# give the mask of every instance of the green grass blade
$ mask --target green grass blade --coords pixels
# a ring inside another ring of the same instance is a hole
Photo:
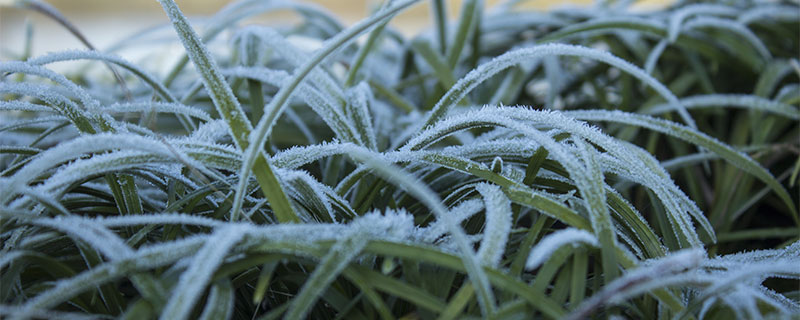
[[[249,138],[252,130],[252,126],[227,83],[220,73],[219,68],[207,49],[173,0],[162,0],[161,2],[175,29],[184,45],[188,54],[202,78],[204,86],[209,93],[217,110],[227,123],[229,132],[235,143],[242,150],[253,150],[255,156],[252,162],[253,170],[261,188],[271,205],[279,221],[284,222],[297,222],[299,219],[293,209],[280,183],[275,176],[271,167],[260,147],[264,143],[258,144],[258,149],[248,148],[250,144]],[[241,204],[233,206],[231,220],[236,221],[240,215]],[[239,178],[245,183],[249,175],[243,175]]]

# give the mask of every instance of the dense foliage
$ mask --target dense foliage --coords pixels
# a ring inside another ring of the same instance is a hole
[[[680,2],[660,11],[631,11],[627,2],[602,2],[590,7],[531,12],[512,1],[487,9],[481,0],[464,0],[458,17],[448,23],[442,0],[430,1],[435,23],[432,31],[408,39],[386,22],[419,0],[387,1],[368,18],[347,28],[318,6],[293,2],[244,0],[230,4],[209,19],[190,25],[173,0],[160,0],[172,24],[149,29],[105,51],[67,51],[32,57],[25,53],[0,63],[0,208],[0,317],[8,318],[325,319],[606,318],[788,318],[800,315],[800,221],[797,210],[800,163],[800,8],[796,2],[728,1],[717,3]],[[174,45],[179,40],[185,50],[178,55],[129,62],[113,54],[130,48]],[[303,18],[296,25],[268,26],[243,23],[249,17],[288,9]],[[37,0],[17,0],[17,5],[42,11],[70,26],[54,9]],[[49,66],[66,62],[82,65],[81,72],[60,74]],[[175,66],[158,70],[166,59]]]

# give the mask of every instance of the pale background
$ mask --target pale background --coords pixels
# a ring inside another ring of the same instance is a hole
[[[149,27],[168,23],[159,3],[155,0],[49,0],[48,2],[62,12],[98,49],[102,50],[138,31]],[[34,26],[33,54],[38,55],[53,51],[84,48],[73,36],[54,22],[39,13],[5,6],[0,8],[0,57],[8,58],[8,52],[18,54],[22,52],[24,40],[24,26],[27,18]],[[344,23],[349,25],[365,17],[371,7],[378,5],[381,1],[371,0],[317,0],[308,2],[315,2],[329,9]],[[392,24],[406,34],[412,35],[431,26],[431,19],[428,14],[430,7],[429,1],[423,1],[393,19]],[[187,16],[192,17],[210,16],[230,1],[219,0],[177,0],[178,4]],[[545,10],[554,6],[587,5],[592,0],[548,1],[528,1],[527,6],[539,10]],[[260,16],[254,21],[273,24],[292,19],[291,15]],[[448,0],[449,20],[456,19],[461,1]],[[644,6],[657,4],[666,0],[646,0]],[[501,1],[495,0],[487,0],[485,4],[489,7]],[[123,51],[118,53],[124,57],[130,54]]]

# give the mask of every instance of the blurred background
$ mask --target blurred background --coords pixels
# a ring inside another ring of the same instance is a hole
[[[111,1],[107,0],[48,0],[47,2],[63,13],[98,49],[102,50],[146,28],[166,24],[167,20],[159,3],[154,0]],[[24,51],[26,21],[33,25],[32,52],[34,56],[54,51],[85,48],[79,41],[55,22],[39,13],[8,6],[15,0],[0,0],[0,57],[5,60],[18,55]],[[361,19],[382,2],[377,0],[315,0],[306,2],[316,3],[333,12],[344,24],[349,25]],[[392,25],[408,35],[413,35],[431,26],[430,9],[430,2],[424,1],[401,14],[392,21]],[[176,0],[184,13],[191,18],[200,18],[211,15],[231,1],[215,0]],[[537,10],[546,10],[555,6],[587,6],[592,0],[581,0],[559,1],[545,0],[547,1],[527,1],[523,6]],[[245,23],[282,24],[297,18],[290,14],[272,14],[248,20]],[[448,0],[448,17],[451,21],[457,17],[461,1]],[[638,7],[656,6],[666,0],[649,0],[637,4]],[[487,9],[497,4],[500,0],[486,0]],[[130,59],[135,53],[125,51],[117,53]]]

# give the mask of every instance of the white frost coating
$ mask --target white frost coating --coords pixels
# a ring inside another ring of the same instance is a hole
[[[43,192],[40,190],[36,189],[26,186],[20,186],[20,194],[27,196],[34,199],[40,203],[44,205],[48,206],[54,209],[59,214],[69,215],[70,213],[68,209],[67,209],[51,194]],[[38,208],[36,211],[39,212]]]
[[[278,169],[274,172],[284,185],[288,184],[293,194],[294,198],[305,203],[307,207],[329,216],[332,221],[336,222],[337,220],[330,202],[325,195],[330,192],[330,187],[323,184],[318,181],[305,171],[281,169]]]
[[[89,159],[85,160],[77,160],[61,168],[41,185],[37,185],[35,189],[45,192],[51,192],[60,193],[67,187],[73,183],[83,180],[94,175],[130,169],[145,169],[158,171],[166,176],[170,177],[181,174],[169,166],[174,165],[174,161],[169,157],[154,155],[138,151],[118,151],[118,152],[96,155]]]
[[[739,34],[753,46],[766,61],[772,60],[772,56],[769,50],[759,37],[744,25],[734,20],[717,18],[713,17],[701,16],[702,17],[697,17],[685,23],[683,28],[689,30],[696,28],[705,27],[720,28]]]
[[[588,245],[594,247],[599,247],[599,243],[596,237],[587,231],[573,228],[569,228],[554,232],[544,237],[531,251],[526,262],[525,269],[532,270],[544,264],[551,255],[563,246],[568,245],[575,247],[582,245]]]
[[[227,125],[224,120],[218,119],[206,123],[199,126],[197,130],[193,131],[190,137],[199,141],[215,142],[219,141],[228,135],[227,129]]]
[[[706,253],[702,249],[697,248],[678,251],[662,258],[647,261],[637,268],[630,270],[604,287],[601,291],[581,303],[566,319],[582,319],[586,317],[594,310],[607,303],[618,303],[632,296],[640,294],[650,289],[652,281],[661,282],[665,278],[676,275],[681,276],[681,274],[699,267],[701,263],[706,257]]]
[[[671,216],[683,216],[677,221],[689,221],[686,211],[693,216],[713,238],[713,230],[699,208],[671,181],[655,159],[644,152],[630,152],[631,148],[604,134],[597,129],[567,116],[578,112],[542,112],[519,107],[513,108],[501,107],[499,108],[485,108],[460,114],[441,121],[421,133],[407,144],[405,148],[427,145],[428,141],[436,141],[447,133],[472,127],[502,126],[526,135],[537,144],[546,148],[554,159],[563,165],[579,190],[588,190],[580,194],[588,192],[592,179],[587,177],[583,164],[576,159],[570,146],[556,142],[548,135],[531,128],[546,126],[560,129],[592,142],[623,162],[631,172],[641,176],[640,180],[642,184],[651,189],[660,197]],[[693,225],[682,223],[676,227],[685,235],[694,246],[702,246]],[[618,114],[617,118],[624,117]]]
[[[57,116],[44,116],[29,120],[13,120],[9,122],[5,123],[0,120],[0,132],[21,129],[19,128],[34,127],[38,124],[42,124],[50,122],[58,122],[67,121],[69,120],[65,117],[59,115]],[[10,135],[9,133],[5,135]]]
[[[189,58],[196,66],[195,70],[200,74],[203,84],[219,114],[229,123],[228,130],[233,138],[234,142],[238,148],[244,149],[248,133],[252,131],[252,125],[241,107],[230,86],[221,74],[219,67],[202,41],[199,35],[194,30],[173,0],[159,0],[165,12],[169,18]]]
[[[0,72],[22,73],[47,78],[63,86],[80,99],[86,108],[91,110],[99,105],[99,102],[90,95],[83,89],[62,75],[40,66],[33,65],[25,62],[11,61],[4,62],[0,62]]]
[[[14,251],[4,251],[3,255],[1,256],[0,257],[0,268],[4,268],[9,264],[15,260],[21,257],[24,257],[28,252],[21,250],[16,250]]]
[[[618,122],[641,127],[666,134],[710,149],[716,148],[718,153],[725,156],[726,161],[751,174],[766,184],[775,191],[792,211],[796,210],[787,192],[766,169],[746,155],[736,150],[714,138],[696,130],[682,126],[673,122],[644,115],[615,111],[587,110],[585,111],[569,111],[564,113],[569,116],[586,121],[601,121]],[[708,221],[704,218],[696,217],[702,225]],[[693,209],[690,213],[696,214]],[[692,206],[697,206],[691,201]],[[609,152],[613,151],[606,148]]]
[[[757,21],[796,21],[800,20],[800,15],[796,6],[767,4],[761,4],[753,8],[750,8],[738,16],[737,20],[742,24],[747,25]]]
[[[586,47],[554,43],[513,50],[495,58],[471,71],[457,82],[436,104],[424,123],[420,128],[424,128],[433,124],[446,114],[452,106],[463,98],[479,84],[503,70],[524,61],[549,56],[575,56],[600,61],[616,67],[642,81],[653,89],[670,103],[675,105],[682,119],[692,128],[696,128],[696,124],[677,98],[668,88],[639,68],[626,61],[606,52]],[[408,142],[404,148],[408,147]]]
[[[165,320],[176,319],[180,320],[188,318],[194,305],[204,291],[213,273],[223,262],[224,258],[233,247],[245,234],[246,229],[239,225],[230,224],[215,231],[207,240],[202,248],[195,254],[189,267],[181,276],[161,314],[160,319]]]
[[[12,100],[14,101],[0,101],[0,111],[21,111],[44,112],[53,112],[52,108],[38,104],[34,104],[26,101]]]
[[[693,4],[691,5],[687,5],[679,9],[672,14],[669,19],[668,39],[672,44],[676,41],[682,28],[681,24],[682,24],[684,20],[692,16],[701,15],[738,16],[739,11],[729,6],[714,4]]]
[[[200,216],[175,212],[173,213],[167,213],[149,214],[105,217],[100,217],[92,219],[87,219],[92,224],[108,227],[122,227],[142,225],[159,225],[170,224],[191,225],[211,227],[219,227],[225,224],[224,222]]]
[[[588,143],[582,139],[573,137],[572,139],[578,150],[577,154],[584,164],[588,181],[584,182],[588,188],[586,189],[581,188],[580,183],[578,186],[582,196],[588,205],[590,214],[589,217],[594,233],[598,236],[604,247],[610,244],[615,248],[617,247],[617,241],[613,224],[608,207],[605,192],[605,178],[601,168],[598,164],[596,159],[599,152]]]
[[[398,241],[408,239],[412,234],[414,230],[414,217],[403,209],[395,210],[390,209],[382,214],[377,210],[359,217],[348,224],[351,229],[359,230],[361,234],[374,239],[380,239]]]
[[[765,288],[761,284],[766,278],[775,277],[779,278],[800,279],[800,271],[797,267],[797,261],[788,261],[779,259],[770,262],[748,263],[742,263],[723,270],[711,270],[710,274],[697,273],[693,276],[706,280],[708,284],[696,299],[701,300],[713,297],[717,297],[733,308],[737,308],[737,304],[748,302],[762,301],[796,313],[800,312],[800,307],[797,303],[786,298],[777,293],[765,294]]]
[[[490,314],[495,308],[493,295],[489,281],[474,253],[473,249],[464,231],[452,218],[434,191],[427,185],[418,181],[417,178],[394,166],[385,162],[380,155],[362,148],[350,147],[348,155],[372,169],[377,174],[406,190],[411,195],[430,208],[434,215],[446,225],[449,232],[458,247],[460,255],[471,281],[476,288],[476,293],[480,298],[481,309]]]
[[[171,113],[177,115],[186,115],[206,121],[212,121],[211,117],[203,110],[177,103],[153,102],[141,102],[125,103],[121,104],[117,103],[103,107],[97,111],[111,113],[117,112],[121,113],[128,112],[150,112]]]
[[[192,167],[209,176],[216,176],[212,171],[208,170],[205,163],[191,158],[178,149],[172,148],[161,142],[135,135],[121,134],[97,134],[76,139],[48,150],[14,175],[11,180],[19,184],[12,184],[7,191],[19,192],[16,188],[26,185],[53,165],[82,156],[86,153],[90,153],[121,148],[125,149],[115,152],[95,155],[88,159],[81,159],[60,167],[58,171],[35,188],[46,193],[56,192],[60,193],[63,188],[75,182],[100,173],[129,169],[138,169],[143,168],[157,172],[162,175],[180,180],[184,180],[178,168],[182,163]],[[213,162],[208,164],[213,167],[218,166]],[[31,167],[31,172],[22,171]],[[73,145],[74,149],[64,148]]]
[[[453,216],[453,221],[458,224],[460,224],[479,212],[484,209],[484,202],[477,199],[472,199],[470,200],[462,201],[456,206],[449,210],[449,214]],[[425,243],[433,243],[447,233],[447,227],[441,220],[436,220],[426,227],[417,229],[414,233],[414,239],[418,240]]]
[[[171,155],[170,150],[164,145],[149,138],[128,134],[118,134],[103,133],[94,135],[82,136],[58,145],[43,152],[14,174],[10,179],[10,183],[6,185],[0,197],[0,203],[4,203],[12,196],[18,185],[25,185],[55,165],[78,158],[86,154],[116,149],[139,150],[161,155]]]
[[[283,35],[271,28],[260,26],[249,26],[241,29],[236,37],[255,36],[265,43],[268,47],[295,67],[299,67],[306,63],[310,58],[308,54],[298,49],[289,41],[285,39]],[[312,70],[309,76],[310,82],[316,85],[326,94],[327,98],[340,101],[345,98],[345,93],[339,83],[328,73],[324,69],[321,68]]]
[[[90,60],[97,60],[115,64],[129,71],[140,78],[154,89],[161,97],[170,102],[176,102],[177,100],[170,92],[167,88],[147,72],[130,62],[116,55],[90,50],[67,50],[28,59],[26,62],[35,65],[43,65],[63,61],[69,61],[89,59]]]
[[[295,146],[282,151],[274,156],[272,160],[275,167],[289,169],[299,168],[304,165],[326,157],[342,154],[346,148],[357,146],[351,142],[343,143],[335,142],[324,142],[320,144],[308,146]]]
[[[79,320],[97,320],[99,315],[74,312],[68,312],[48,310],[25,310],[21,307],[12,305],[1,304],[0,307],[0,317],[8,317],[8,319],[22,319],[26,318],[47,319]]]
[[[655,191],[670,213],[674,216],[680,216],[682,221],[689,221],[685,216],[686,210],[694,217],[713,238],[713,229],[698,207],[669,179],[669,175],[658,165],[658,161],[646,152],[631,152],[640,148],[629,144],[625,144],[604,134],[597,129],[583,125],[576,125],[575,120],[564,115],[572,116],[580,111],[571,111],[560,114],[554,114],[544,117],[530,110],[506,109],[500,111],[512,117],[540,123],[544,123],[578,135],[600,146],[610,154],[619,159],[629,168],[632,176],[642,176],[636,181]],[[680,228],[695,246],[702,246],[692,226],[688,224],[680,224]],[[615,111],[617,122],[625,118],[624,113]]]
[[[109,230],[102,226],[92,223],[92,219],[87,219],[79,217],[65,217],[59,216],[55,218],[48,218],[38,219],[32,222],[35,224],[55,229],[66,233],[72,237],[80,239],[84,241],[92,247],[96,249],[104,255],[112,260],[117,260],[130,257],[134,252],[121,238]]]
[[[485,141],[479,141],[466,145],[449,146],[437,151],[443,154],[472,159],[479,158],[489,158],[495,156],[508,159],[517,157],[526,158],[530,158],[538,147],[535,142],[528,139],[520,138],[513,138],[509,139],[501,138],[501,139]]]
[[[342,99],[325,94],[320,90],[306,83],[301,83],[296,89],[296,93],[315,113],[319,115],[334,132],[338,138],[345,141],[360,142],[360,137],[355,135],[356,129],[353,123],[348,118],[343,115],[338,106],[342,103]],[[290,79],[290,75],[284,71],[276,70],[260,67],[235,67],[221,71],[224,75],[251,79],[270,84],[277,87],[285,86]]]
[[[53,307],[68,300],[86,290],[98,286],[115,277],[122,276],[127,270],[142,269],[149,269],[166,265],[196,252],[202,245],[208,236],[204,235],[201,236],[193,236],[168,242],[140,248],[135,254],[127,258],[102,264],[94,268],[83,272],[73,277],[60,280],[55,282],[53,287],[26,301],[20,312],[20,318],[29,318],[31,314],[39,310]]]
[[[389,219],[382,219],[381,215],[371,214],[350,224],[348,229],[329,250],[322,258],[318,266],[305,282],[297,295],[293,298],[285,315],[285,319],[303,319],[325,290],[346,267],[358,256],[369,241],[369,233],[378,230],[388,231],[382,223],[391,219],[393,215],[388,215]],[[405,223],[400,228],[407,232],[410,230],[409,225]],[[410,219],[403,219],[403,222],[410,222]]]
[[[797,107],[776,101],[753,95],[741,94],[710,94],[704,95],[691,96],[681,99],[681,103],[688,109],[695,109],[721,107],[733,107],[764,111],[779,114],[796,120],[800,118],[800,111]],[[665,104],[661,104],[652,107],[644,112],[648,114],[659,114],[669,112],[675,110],[673,106]]]
[[[78,105],[63,95],[55,91],[52,85],[36,84],[28,82],[12,83],[0,82],[0,93],[8,93],[28,96],[36,98],[46,102],[48,107],[65,116],[74,121],[81,118],[89,118],[85,111],[79,108]]]
[[[252,67],[236,66],[230,68],[222,69],[221,73],[228,77],[234,77],[252,79],[274,86],[279,86],[284,85],[291,75],[287,72],[283,70],[277,70],[264,67]]]
[[[658,60],[663,52],[666,48],[669,43],[666,39],[663,39],[656,44],[649,53],[644,66],[644,69],[647,74],[652,75],[653,71],[654,70]]]
[[[367,83],[362,81],[357,85],[351,88],[347,89],[346,94],[347,103],[345,105],[345,109],[354,125],[355,132],[359,133],[362,141],[366,147],[377,152],[377,140],[372,123],[372,119],[370,115],[370,107],[374,102],[371,89]]]
[[[505,195],[498,186],[485,183],[480,183],[474,187],[481,195],[484,199],[486,210],[486,223],[483,234],[481,245],[477,253],[478,258],[485,265],[497,268],[502,258],[512,227],[512,219],[511,202]]]
[[[265,109],[265,114],[249,137],[250,145],[244,153],[242,169],[239,173],[240,182],[237,186],[233,204],[233,212],[240,212],[246,181],[258,154],[260,154],[273,126],[286,106],[294,88],[301,83],[308,74],[312,72],[315,66],[351,41],[358,35],[364,33],[384,20],[391,17],[402,10],[414,4],[417,0],[395,2],[366,19],[359,22],[328,40],[323,47],[319,50],[295,72],[290,84],[281,89]],[[463,257],[466,268],[475,285],[478,296],[479,305],[484,313],[491,314],[495,309],[493,297],[489,288],[489,282],[482,270],[478,266],[463,236],[463,231],[457,226],[452,226],[452,231],[463,248]],[[440,202],[434,197],[428,205],[435,205],[442,206]],[[446,210],[433,210],[439,215]],[[414,180],[408,180],[413,184]]]

